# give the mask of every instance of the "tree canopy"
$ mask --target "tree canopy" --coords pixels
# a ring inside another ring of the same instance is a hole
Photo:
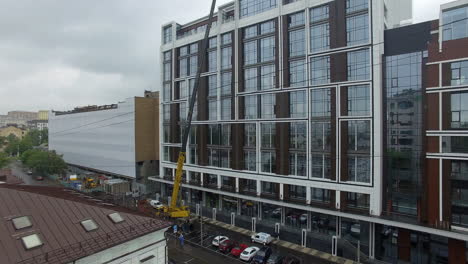
[[[59,174],[64,173],[67,168],[66,164],[60,155],[58,155],[54,152],[44,151],[42,150],[32,149],[24,152],[21,156],[21,160],[24,164],[38,173],[42,175],[51,174]]]
[[[2,152],[0,152],[0,169],[4,168],[5,167],[9,164],[10,160],[10,159],[6,153]]]

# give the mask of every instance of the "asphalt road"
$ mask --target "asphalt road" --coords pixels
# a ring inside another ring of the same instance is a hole
[[[28,185],[49,186],[59,186],[59,184],[45,177],[42,181],[39,181],[34,178],[38,175],[32,174],[34,175],[28,175],[27,173],[28,169],[27,168],[23,168],[20,162],[15,161],[10,164],[10,168],[12,169],[13,176],[17,177],[17,178],[22,180],[24,185]]]

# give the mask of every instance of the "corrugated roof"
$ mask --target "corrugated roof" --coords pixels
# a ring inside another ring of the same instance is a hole
[[[32,186],[1,184],[0,191],[0,263],[63,263],[73,261],[146,234],[168,227],[172,224],[166,221],[150,218],[126,208],[103,204],[99,201],[60,187]],[[40,247],[29,250],[25,249],[20,238],[34,233],[38,234],[43,243]],[[32,223],[32,227],[19,230],[15,230],[11,219],[20,216],[28,216]],[[89,232],[85,231],[80,222],[91,218],[98,226],[97,230]],[[124,221],[117,224],[113,223],[108,215],[117,211],[122,217]]]

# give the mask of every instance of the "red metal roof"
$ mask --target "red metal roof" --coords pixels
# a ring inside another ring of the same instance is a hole
[[[170,222],[151,218],[126,208],[106,204],[68,189],[57,187],[0,184],[0,263],[63,263],[70,262],[144,235],[171,226]],[[44,244],[37,248],[26,250],[21,241],[21,237],[37,233]],[[15,230],[11,219],[20,216],[29,216],[33,226],[20,230]],[[89,232],[85,231],[80,222],[87,219],[93,219],[99,227],[96,231]],[[108,217],[109,213],[117,212],[126,220],[115,225]]]

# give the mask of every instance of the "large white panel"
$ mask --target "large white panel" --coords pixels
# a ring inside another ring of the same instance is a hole
[[[63,155],[64,160],[68,163],[82,166],[135,178],[136,177],[135,158],[135,101],[133,97],[123,102],[118,104],[118,108],[113,109],[61,115],[49,114],[49,149],[54,150],[59,154]]]

